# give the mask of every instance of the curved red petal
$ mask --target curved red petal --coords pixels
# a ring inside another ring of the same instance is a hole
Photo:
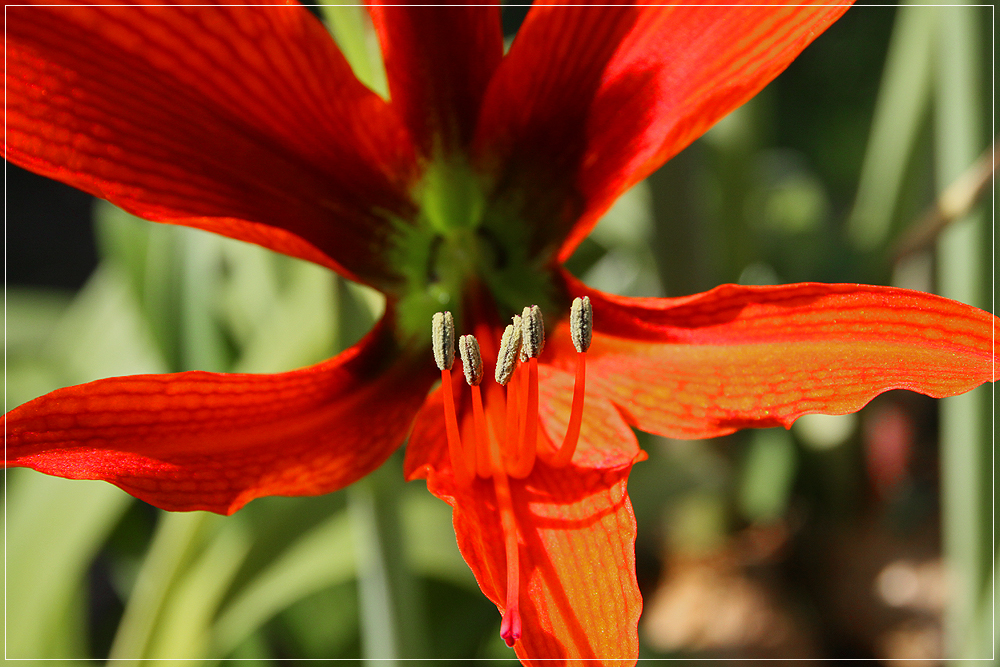
[[[634,544],[637,526],[625,488],[629,469],[599,470],[570,467],[556,470],[539,463],[528,479],[511,481],[511,492],[520,536],[520,607],[524,632],[514,648],[522,663],[543,665],[554,659],[613,665],[629,664],[638,657],[637,625],[642,603],[635,576]],[[460,550],[486,596],[502,610],[506,593],[506,557],[492,481],[478,479],[449,500],[429,485],[432,492],[453,504],[453,521]]]
[[[533,664],[535,659],[611,659],[610,665],[637,658],[637,624],[641,606],[634,565],[635,523],[625,484],[633,462],[644,458],[633,433],[614,406],[597,392],[588,390],[580,441],[571,465],[555,469],[538,460],[528,478],[509,481],[520,534],[520,574],[523,635],[514,647],[524,663]],[[506,596],[506,562],[505,547],[492,480],[477,479],[469,486],[454,485],[445,437],[440,389],[432,394],[418,415],[407,449],[406,470],[408,478],[427,477],[429,491],[454,506],[453,520],[460,549],[486,595],[503,610]],[[560,442],[566,429],[572,395],[573,375],[544,365],[540,369],[542,443]],[[472,436],[470,391],[466,388],[457,395],[464,442]],[[502,398],[493,384],[486,386],[487,414],[502,415],[493,404]]]
[[[895,288],[848,284],[800,284],[763,287],[724,285],[705,293],[677,299],[641,299],[612,296],[589,288],[566,274],[566,289],[572,295],[589,295],[594,309],[594,336],[588,356],[587,379],[619,407],[627,421],[640,429],[672,437],[701,438],[726,434],[745,427],[787,426],[805,413],[843,414],[857,410],[879,393],[892,389],[906,389],[937,397],[960,394],[997,377],[994,344],[998,320],[992,314],[930,294]],[[569,334],[564,323],[551,337],[550,347],[556,361],[567,352]]]
[[[408,126],[424,157],[431,158],[437,149],[447,151],[464,148],[471,139],[487,85],[503,55],[503,38],[501,30],[499,5],[413,6],[387,5],[377,1],[370,9],[385,61],[392,106]]]
[[[385,320],[361,342],[333,359],[309,368],[273,375],[223,374],[200,372],[113,378],[61,389],[16,408],[6,415],[6,466],[28,466],[44,473],[75,479],[104,479],[145,501],[167,510],[207,510],[229,515],[254,498],[266,495],[317,495],[344,487],[378,467],[402,442],[435,376],[431,363],[418,363],[398,353]]]
[[[537,253],[556,252],[558,261],[565,260],[616,198],[760,90],[780,73],[809,43],[847,9],[847,4],[815,7],[741,6],[673,6],[557,7],[534,5],[488,89],[474,144],[479,168],[493,177],[495,199],[517,208],[509,214],[531,222],[534,230],[530,248]]]
[[[379,287],[395,275],[381,255],[393,233],[387,214],[408,215],[412,206],[405,192],[415,176],[414,154],[405,130],[386,103],[359,83],[322,25],[301,6],[247,7],[145,6],[9,6],[6,19],[7,94],[7,141],[4,156],[15,163],[107,199],[133,213],[149,219],[204,228],[330,266]]]

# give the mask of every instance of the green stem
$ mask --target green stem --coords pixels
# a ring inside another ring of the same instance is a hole
[[[423,612],[416,580],[412,573],[404,545],[400,513],[403,494],[403,482],[399,472],[399,457],[394,457],[385,466],[348,488],[348,503],[354,529],[358,560],[358,579],[362,636],[362,654],[364,658],[392,661],[398,658],[419,658],[426,654]]]
[[[153,630],[160,616],[170,588],[186,560],[191,554],[203,526],[209,515],[202,512],[178,513],[161,512],[157,529],[130,596],[109,653],[109,659],[122,666],[138,665],[147,653]]]
[[[894,212],[909,161],[928,107],[932,69],[932,51],[929,47],[936,27],[936,7],[900,6],[897,11],[859,182],[856,200],[847,223],[848,233],[855,247],[861,250],[874,250],[888,239]]]
[[[987,435],[986,401],[989,389],[985,388],[941,401],[942,502],[944,555],[948,566],[951,593],[945,615],[945,652],[949,658],[981,658],[991,655],[990,639],[981,635],[979,603],[991,579],[992,529],[991,447]],[[938,188],[940,192],[974,162],[986,144],[983,132],[979,84],[981,73],[979,53],[978,9],[968,6],[938,8],[935,130]],[[980,252],[988,235],[982,211],[951,226],[940,235],[937,251],[940,294],[975,306],[986,306],[983,287],[989,274]]]

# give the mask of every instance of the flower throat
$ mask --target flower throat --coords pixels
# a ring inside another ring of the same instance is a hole
[[[502,410],[485,411],[481,387],[484,371],[480,346],[474,335],[463,335],[458,342],[463,371],[472,395],[472,438],[463,442],[460,433],[451,371],[455,357],[455,326],[451,312],[438,312],[432,319],[433,355],[442,376],[443,407],[450,463],[456,486],[465,487],[482,480],[492,479],[505,546],[507,587],[500,635],[510,647],[521,637],[521,617],[519,609],[519,550],[518,529],[508,479],[523,479],[531,473],[538,457],[551,467],[562,467],[570,462],[578,442],[583,412],[585,388],[585,356],[591,340],[593,314],[589,297],[574,299],[570,315],[570,332],[577,354],[576,374],[570,418],[562,444],[555,450],[538,446],[538,359],[544,345],[544,325],[540,308],[536,305],[525,307],[521,316],[514,316],[502,335],[495,367],[495,380],[504,391],[496,391]]]

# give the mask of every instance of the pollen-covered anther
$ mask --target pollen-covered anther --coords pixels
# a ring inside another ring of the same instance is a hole
[[[587,351],[591,343],[593,324],[593,312],[589,297],[575,298],[572,304],[569,323],[572,342],[578,352],[583,353]]]
[[[537,358],[541,353],[545,343],[544,332],[544,324],[541,309],[536,305],[524,307],[521,315],[522,333],[522,344],[524,353],[527,358]]]
[[[447,311],[435,313],[432,318],[432,344],[434,359],[440,371],[450,370],[453,366],[455,355],[455,328],[452,314]]]
[[[506,386],[513,375],[522,347],[521,317],[514,316],[514,322],[506,327],[501,339],[495,373],[495,379],[498,384]]]
[[[470,386],[477,386],[481,383],[484,373],[483,368],[484,368],[479,345],[477,339],[472,335],[464,335],[459,340],[459,350],[461,357],[463,366],[463,370],[467,381]]]

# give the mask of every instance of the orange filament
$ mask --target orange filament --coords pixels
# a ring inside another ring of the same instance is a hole
[[[507,470],[511,477],[520,479],[529,475],[534,466],[537,444],[538,416],[538,359],[533,357],[528,360],[527,373],[522,372],[524,378],[521,390],[521,395],[524,405],[520,427],[520,438],[515,451],[513,435],[509,440],[512,456]]]
[[[570,418],[562,445],[549,462],[554,467],[561,467],[569,464],[577,445],[582,421],[585,391],[585,373],[586,369],[585,352],[578,352],[574,388]]]
[[[490,450],[490,439],[487,429],[481,390],[479,385],[471,386],[473,401],[474,450],[476,454],[476,465],[475,470],[480,478],[489,478],[493,472],[492,468]]]
[[[517,459],[519,400],[516,382],[510,382],[506,387],[505,414],[505,432],[503,456],[507,473],[512,475],[517,465]]]
[[[446,432],[448,444],[449,454],[456,483],[461,486],[468,485],[472,481],[475,474],[475,448],[469,448],[463,449],[458,428],[452,379],[450,370],[442,370],[442,385]]]

